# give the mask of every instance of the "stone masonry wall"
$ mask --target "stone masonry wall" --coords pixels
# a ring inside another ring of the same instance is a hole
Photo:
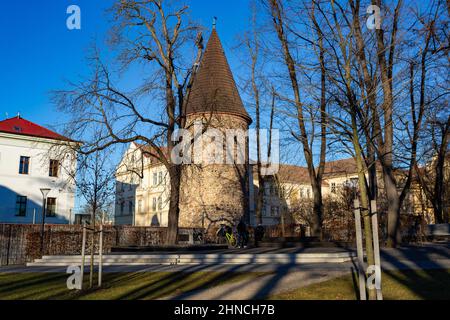
[[[184,165],[182,172],[180,202],[180,218],[179,223],[181,227],[188,227],[203,228],[209,233],[213,233],[222,222],[235,226],[244,214],[245,210],[245,190],[248,186],[248,168],[246,164],[203,164]],[[193,122],[200,119],[204,124],[204,128],[209,129],[213,128],[225,133],[227,129],[241,129],[246,132],[248,128],[247,121],[238,116],[223,114],[205,114],[203,115],[190,115],[187,120],[187,126],[193,134]],[[208,141],[205,141],[202,158],[204,162],[207,151]],[[245,140],[244,149],[246,162],[248,162],[248,146]],[[214,143],[210,139],[209,143]]]

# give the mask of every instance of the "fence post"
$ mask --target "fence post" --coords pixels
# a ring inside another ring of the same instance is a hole
[[[12,229],[12,224],[10,224],[9,227],[8,237],[8,241],[6,257],[6,265],[9,265],[10,246],[11,246]]]
[[[99,251],[99,263],[98,286],[101,287],[102,285],[102,268],[103,250],[103,222],[100,226]]]
[[[379,249],[378,225],[377,212],[377,207],[376,200],[372,200],[371,203],[371,214],[372,214],[371,218],[373,235],[374,255],[375,265],[379,267],[379,270],[381,270],[380,247]],[[383,300],[382,292],[381,288],[377,289],[377,300]]]
[[[355,226],[356,232],[357,256],[358,260],[359,287],[360,295],[360,300],[366,300],[366,288],[364,270],[364,264],[362,236],[361,219],[360,207],[360,203],[358,199],[354,199],[354,204]]]
[[[83,289],[84,272],[85,260],[85,253],[86,235],[86,223],[87,222],[83,221],[83,227],[82,225],[83,230],[82,235],[82,243],[81,262],[81,289]]]

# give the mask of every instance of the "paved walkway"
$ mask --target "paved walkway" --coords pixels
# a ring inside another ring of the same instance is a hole
[[[271,295],[292,290],[315,283],[324,281],[350,273],[355,267],[355,261],[343,263],[322,263],[291,265],[277,265],[273,264],[257,265],[253,264],[239,265],[161,265],[139,266],[114,266],[104,267],[104,272],[196,272],[200,271],[207,272],[239,272],[243,273],[254,272],[262,272],[266,273],[257,278],[245,279],[241,281],[171,296],[165,299],[193,299],[200,300],[223,299],[227,300],[234,299],[238,300],[261,299]],[[381,250],[382,270],[429,269],[450,269],[450,245],[446,244],[427,244],[422,246],[406,247],[395,249],[385,249]],[[66,272],[66,267],[39,267],[9,266],[0,268],[0,273],[7,272]],[[276,252],[285,252],[290,250],[280,249]],[[261,249],[260,253],[268,251]]]

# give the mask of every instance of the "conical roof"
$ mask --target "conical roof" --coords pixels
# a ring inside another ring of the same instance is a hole
[[[244,107],[221,43],[217,33],[215,29],[213,29],[200,64],[200,66],[195,76],[186,107],[186,115],[198,113],[223,113],[241,116],[251,123],[251,119]]]

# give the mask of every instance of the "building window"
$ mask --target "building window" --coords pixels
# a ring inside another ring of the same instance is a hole
[[[120,204],[120,214],[123,215],[124,215],[124,204],[123,200]]]
[[[49,171],[49,176],[52,177],[58,177],[59,161],[57,160],[50,160]]]
[[[27,197],[25,196],[17,196],[16,199],[16,216],[26,216]]]
[[[22,156],[20,157],[19,174],[29,174],[29,171],[30,157]]]
[[[153,173],[153,185],[156,186],[157,184],[157,173],[155,173],[157,172]]]
[[[279,215],[279,207],[273,206],[271,208],[271,213],[272,217],[278,217]]]
[[[133,213],[133,202],[131,201],[129,201],[129,214],[132,215]]]
[[[271,195],[275,195],[275,188],[272,184],[270,187],[270,193]]]
[[[162,184],[163,180],[163,172],[159,172],[159,184]]]
[[[47,201],[46,216],[49,217],[55,217],[56,215],[56,198],[47,197]]]
[[[331,193],[336,193],[336,183],[331,183]]]
[[[158,214],[156,213],[154,214],[153,215],[151,219],[150,225],[153,226],[160,226],[160,220],[158,218]]]
[[[264,192],[266,196],[269,196],[270,194],[270,186],[267,184],[264,185],[264,191],[266,192]]]
[[[157,198],[154,197],[153,200],[152,206],[152,210],[155,211],[157,210]]]
[[[143,213],[143,205],[142,200],[139,200],[138,203],[138,211],[139,213]]]
[[[159,196],[158,199],[158,210],[162,210],[162,196]]]

